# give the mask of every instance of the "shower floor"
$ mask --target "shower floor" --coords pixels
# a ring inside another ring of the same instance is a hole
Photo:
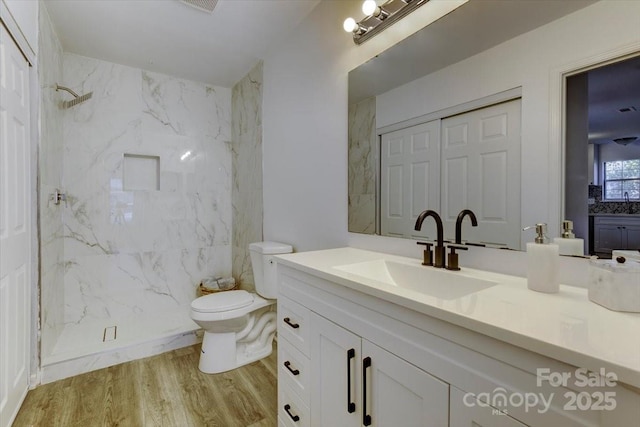
[[[80,324],[67,324],[61,333],[51,353],[42,357],[42,383],[49,382],[112,365],[156,354],[195,343],[200,341],[195,332],[200,329],[189,317],[190,307],[186,306],[172,313],[159,313],[151,315],[139,315],[122,319],[108,319]]]

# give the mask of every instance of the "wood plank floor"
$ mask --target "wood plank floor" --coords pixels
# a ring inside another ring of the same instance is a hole
[[[14,423],[13,427],[32,426],[45,427],[126,426],[139,427],[143,426],[192,427],[212,426],[233,427],[268,427],[277,425],[277,350],[274,342],[274,351],[269,357],[229,372],[212,375],[204,374],[198,370],[200,344],[152,357],[138,360],[88,373],[41,386],[29,391]]]

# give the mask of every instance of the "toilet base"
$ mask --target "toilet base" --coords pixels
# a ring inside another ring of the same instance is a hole
[[[202,344],[199,365],[199,370],[205,373],[217,373],[226,371],[234,368],[236,363],[236,358],[235,333],[213,333],[205,332]]]
[[[199,370],[209,374],[225,372],[269,356],[273,350],[273,340],[276,330],[275,311],[271,311],[268,307],[254,314],[256,318],[256,325],[259,325],[259,329],[253,329],[250,333],[243,336],[236,332],[219,333],[205,332],[202,344],[199,365]]]

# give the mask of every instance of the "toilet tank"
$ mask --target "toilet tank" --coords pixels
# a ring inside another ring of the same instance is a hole
[[[264,242],[251,243],[249,246],[250,254],[254,277],[256,292],[260,295],[266,298],[273,299],[277,298],[277,287],[276,264],[273,256],[279,254],[284,254],[293,252],[293,246],[281,243],[268,241]]]

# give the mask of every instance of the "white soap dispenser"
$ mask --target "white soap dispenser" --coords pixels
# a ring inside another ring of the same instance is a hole
[[[573,232],[573,222],[569,220],[564,220],[562,223],[562,227],[563,231],[560,237],[554,238],[554,243],[559,246],[559,255],[584,256],[584,240],[580,238],[576,238]]]
[[[559,259],[559,248],[557,244],[550,244],[547,235],[547,224],[540,223],[535,225],[536,235],[535,242],[531,242],[526,244],[527,258],[527,284],[529,289],[540,292],[551,293],[555,293],[559,291],[558,265]],[[534,227],[527,227],[522,230],[527,230]]]

